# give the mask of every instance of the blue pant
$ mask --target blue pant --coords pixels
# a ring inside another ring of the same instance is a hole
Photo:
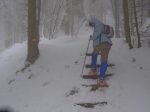
[[[105,74],[107,69],[108,63],[107,65],[107,61],[102,61],[99,69],[99,75],[100,79],[105,80],[106,76]],[[92,69],[96,69],[97,59],[98,54],[97,53],[93,53],[92,56],[91,63]]]
[[[97,55],[98,57],[97,53],[93,53],[92,56],[91,63],[92,69],[96,69],[97,59]]]
[[[100,73],[99,74],[100,79],[105,80],[106,76],[106,74],[105,74],[107,69],[108,63],[107,65],[107,61],[103,61],[103,63],[102,61],[99,69]]]

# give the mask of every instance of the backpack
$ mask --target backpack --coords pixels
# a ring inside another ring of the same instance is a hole
[[[104,28],[103,32],[105,35],[106,33],[109,38],[113,38],[114,34],[114,30],[113,27],[112,27],[108,25],[105,25],[104,23]]]

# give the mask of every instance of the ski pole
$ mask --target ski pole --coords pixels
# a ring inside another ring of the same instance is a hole
[[[87,48],[85,56],[83,65],[81,75],[82,78],[83,74],[83,73],[85,65],[86,59],[86,55],[88,52],[89,47],[91,39],[91,37],[90,35],[90,39],[89,39]]]

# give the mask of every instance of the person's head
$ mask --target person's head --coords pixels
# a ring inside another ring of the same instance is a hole
[[[94,27],[94,23],[89,21],[89,25],[90,27]]]
[[[94,27],[94,24],[92,20],[92,16],[90,15],[88,15],[87,18],[88,25],[91,27]]]

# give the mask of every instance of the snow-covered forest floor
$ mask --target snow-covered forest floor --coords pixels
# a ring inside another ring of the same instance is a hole
[[[108,68],[108,73],[112,73],[115,75],[107,79],[110,87],[103,90],[99,89],[95,91],[90,91],[90,88],[82,86],[82,84],[95,84],[97,80],[81,79],[81,72],[82,68],[89,35],[88,31],[81,31],[78,38],[73,38],[62,36],[54,40],[49,40],[41,38],[39,46],[40,52],[40,56],[36,62],[25,70],[22,70],[26,57],[27,53],[27,49],[26,42],[20,44],[16,44],[10,48],[4,51],[0,55],[0,107],[7,107],[11,108],[17,112],[149,112],[150,110],[150,58],[150,48],[146,45],[139,49],[135,48],[131,50],[129,50],[127,45],[123,39],[112,39],[113,45],[109,57],[109,63],[115,64],[115,66],[111,68]],[[75,104],[80,103],[94,103],[97,102],[106,102],[106,103],[97,105],[93,108],[85,108]],[[87,58],[86,63],[90,63],[90,58]],[[85,69],[83,73],[87,73],[89,69]],[[92,47],[90,47],[89,52],[92,52]]]

